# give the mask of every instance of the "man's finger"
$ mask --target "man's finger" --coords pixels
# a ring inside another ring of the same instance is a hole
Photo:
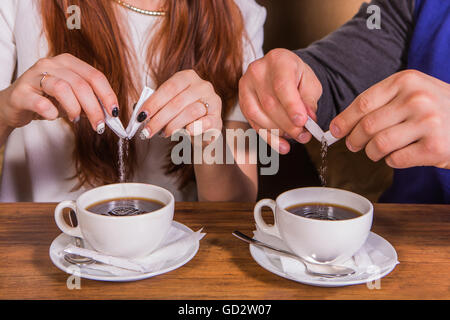
[[[260,128],[269,129],[279,129],[284,133],[285,131],[266,114],[262,109],[261,104],[258,98],[256,91],[252,90],[247,86],[241,86],[239,93],[239,100],[242,112],[247,119],[250,123],[257,123]],[[297,136],[302,130],[291,125],[291,128],[295,130],[290,132],[293,136],[297,133]]]
[[[351,152],[357,152],[364,148],[367,144],[375,135],[384,130],[399,124],[407,118],[408,114],[406,109],[401,107],[405,102],[398,97],[383,107],[375,110],[362,118],[346,139],[346,143]]]
[[[276,124],[276,127],[280,129],[288,134],[294,139],[298,141],[299,136],[303,129],[303,126],[299,127],[294,124],[289,117],[286,110],[282,105],[277,96],[270,85],[269,83],[265,88],[257,87],[256,90],[256,95],[262,110],[264,113],[272,122]]]
[[[283,131],[281,131],[277,129],[279,134],[277,135],[273,134],[273,131],[269,129],[262,128],[261,126],[254,122],[249,120],[249,122],[252,127],[265,142],[273,149],[279,153],[284,155],[285,154],[289,153],[290,149],[290,145],[288,141],[284,138],[281,137]]]
[[[307,109],[303,102],[299,92],[299,84],[302,76],[302,72],[290,64],[286,64],[285,66],[279,65],[272,71],[271,84],[274,92],[279,102],[286,112],[289,118],[296,127],[303,127],[307,120]]]
[[[368,157],[374,161],[378,161],[392,153],[405,147],[419,140],[425,133],[418,129],[418,124],[414,121],[406,121],[382,131],[373,137],[367,145],[365,150]]]
[[[331,133],[337,138],[342,138],[351,132],[351,131],[363,117],[377,109],[387,104],[394,99],[398,92],[398,88],[392,84],[396,78],[391,76],[368,89],[361,94],[342,112],[331,122],[330,127]]]
[[[415,143],[409,145],[402,149],[395,151],[385,158],[386,163],[391,167],[397,169],[401,169],[413,167],[418,166],[432,166],[435,160],[432,155],[428,153],[424,145],[424,141],[422,140]]]

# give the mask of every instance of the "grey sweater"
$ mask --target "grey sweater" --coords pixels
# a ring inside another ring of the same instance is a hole
[[[373,0],[370,4],[364,3],[357,14],[348,22],[336,31],[306,48],[295,51],[315,72],[323,86],[323,95],[319,101],[317,115],[319,124],[324,130],[328,130],[330,121],[343,110],[362,92],[376,83],[405,68],[409,43],[413,30],[413,22],[414,0]],[[367,26],[367,20],[371,14],[367,12],[368,6],[373,4],[379,6],[381,10],[381,29],[370,30]]]

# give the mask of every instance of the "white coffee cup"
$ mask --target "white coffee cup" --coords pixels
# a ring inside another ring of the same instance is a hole
[[[339,189],[315,187],[293,189],[280,194],[275,201],[271,199],[264,199],[259,201],[254,208],[254,217],[259,230],[276,237],[281,238],[284,242],[294,253],[310,262],[321,263],[340,263],[352,257],[364,244],[370,232],[373,216],[373,205],[369,200],[355,193]],[[343,220],[321,220],[303,217],[289,212],[284,209],[303,203],[323,203],[344,206],[358,211],[362,215],[355,218]],[[275,224],[270,226],[263,221],[261,209],[267,206],[274,212]]]
[[[75,201],[64,201],[58,204],[55,210],[55,222],[62,232],[71,236],[83,238],[97,251],[108,255],[127,258],[134,258],[147,255],[157,248],[164,239],[168,232],[172,222],[174,213],[174,196],[167,190],[154,185],[135,183],[120,183],[107,185],[92,189],[84,193]],[[147,213],[130,216],[110,216],[98,214],[86,210],[89,206],[102,201],[112,200],[119,198],[140,198],[156,200],[164,204],[163,208]],[[78,223],[76,227],[69,226],[63,218],[63,211],[66,207],[75,211]]]

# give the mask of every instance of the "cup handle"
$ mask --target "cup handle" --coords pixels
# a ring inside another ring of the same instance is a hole
[[[54,214],[56,223],[60,230],[64,233],[74,237],[78,237],[82,238],[81,230],[79,226],[79,224],[75,227],[69,226],[66,222],[63,217],[63,213],[64,209],[68,208],[72,209],[75,213],[76,214],[77,213],[77,209],[75,201],[62,201],[62,202],[58,204],[55,210]]]
[[[269,225],[264,221],[262,217],[262,213],[261,209],[266,206],[270,208],[272,211],[275,218],[276,207],[276,203],[274,200],[270,199],[262,199],[255,205],[254,212],[254,217],[256,224],[259,228],[262,231],[268,234],[276,237],[281,238],[278,228],[275,221],[274,225]]]

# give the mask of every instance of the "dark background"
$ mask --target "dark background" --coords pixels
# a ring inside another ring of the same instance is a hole
[[[267,9],[267,19],[265,25],[264,51],[267,52],[274,48],[285,48],[293,50],[306,47],[313,42],[320,39],[341,26],[355,14],[364,1],[360,0],[255,0]],[[320,182],[316,169],[303,145],[293,142],[291,146],[291,151],[288,155],[280,156],[280,168],[278,174],[271,176],[260,176],[259,183],[259,193],[258,198],[274,198],[283,191],[304,186],[319,186]]]

